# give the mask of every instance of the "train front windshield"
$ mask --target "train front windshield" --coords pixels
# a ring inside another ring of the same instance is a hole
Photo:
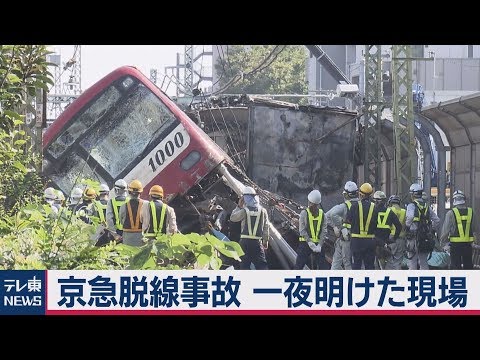
[[[137,159],[141,160],[146,155],[163,139],[180,125],[179,121],[154,93],[134,78],[128,76],[114,82],[81,109],[48,147],[45,154],[50,164],[45,173],[64,191],[69,192],[80,179],[87,176],[102,182],[110,183],[130,172],[138,163]]]

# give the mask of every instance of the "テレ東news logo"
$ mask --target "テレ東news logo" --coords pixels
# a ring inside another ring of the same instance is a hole
[[[0,278],[1,296],[0,303],[0,314],[5,315],[19,315],[23,314],[28,315],[41,314],[45,313],[45,271],[18,270],[16,271],[0,271]]]

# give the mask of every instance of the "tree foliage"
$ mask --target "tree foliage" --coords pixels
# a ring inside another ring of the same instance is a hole
[[[42,190],[40,177],[33,169],[35,164],[40,161],[39,155],[33,154],[31,142],[24,129],[25,113],[35,113],[32,103],[37,89],[41,88],[47,90],[49,85],[53,84],[52,75],[48,70],[49,64],[46,60],[46,56],[50,53],[44,45],[0,45],[0,171],[2,175],[0,179],[0,217],[6,214],[12,214],[25,204],[33,200],[35,196],[40,194]]]
[[[226,50],[220,53],[219,59],[215,67],[216,71],[220,78],[219,83],[220,93],[273,94],[307,94],[306,68],[307,54],[304,47],[300,45],[279,45],[255,45],[249,46],[233,45],[228,47],[228,56]]]
[[[223,242],[211,235],[190,234],[158,235],[156,239],[148,240],[143,247],[134,247],[122,244],[117,244],[113,241],[105,247],[95,247],[98,218],[93,218],[93,224],[86,224],[66,208],[62,208],[58,215],[54,217],[50,206],[37,201],[27,205],[14,215],[0,219],[0,269],[44,269],[83,270],[87,269],[106,270],[140,269],[219,269],[222,264],[221,255],[238,260],[244,254],[239,244],[234,242]]]

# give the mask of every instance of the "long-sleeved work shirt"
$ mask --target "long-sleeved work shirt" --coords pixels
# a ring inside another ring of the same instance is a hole
[[[173,208],[167,205],[166,212],[166,234],[174,234],[178,232],[176,220],[176,216],[175,212]],[[145,235],[150,225],[150,220],[151,210],[150,205],[147,201],[143,206],[141,211],[140,220],[142,224],[142,231]],[[157,210],[157,222],[160,218],[160,214]],[[160,204],[164,204],[158,200],[156,202]]]
[[[405,225],[407,229],[410,229],[410,231],[416,231],[418,227],[418,223],[413,221],[414,217],[415,217],[416,207],[415,202],[414,204],[413,202],[408,204],[406,214],[406,218]],[[435,231],[439,231],[440,224],[440,220],[436,213],[430,208],[429,207],[430,218],[432,222],[432,227]],[[417,200],[421,205],[426,206],[427,206],[423,200]]]
[[[302,210],[299,217],[299,233],[300,237],[303,237],[307,242],[312,241],[308,231],[309,227],[308,215],[306,210]],[[326,238],[327,234],[327,222],[326,215],[324,214],[319,234],[318,245],[319,243],[322,247],[323,245],[324,239]],[[317,214],[313,214],[314,216]]]
[[[451,209],[446,213],[440,237],[440,244],[443,248],[449,241],[450,236],[457,231],[457,223],[455,217],[455,215]],[[475,221],[476,218],[474,213],[472,211],[472,220],[470,226],[471,230],[475,237],[476,232],[476,228]],[[465,209],[468,207],[464,204],[454,206],[459,209]]]
[[[246,224],[246,212],[244,208],[240,208],[237,206],[232,212],[230,218],[231,222],[240,222],[241,220],[242,233],[245,228]],[[263,226],[262,239],[263,243],[265,243],[269,241],[269,223],[267,210],[265,208],[261,207],[263,222]]]

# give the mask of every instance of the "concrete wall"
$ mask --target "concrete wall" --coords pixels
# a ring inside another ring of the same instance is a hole
[[[345,182],[352,179],[353,169],[352,161],[354,140],[354,122],[337,131],[322,142],[315,140],[354,117],[354,113],[329,111],[325,110],[313,113],[287,109],[256,105],[251,110],[249,129],[249,176],[261,187],[289,198],[306,206],[308,193],[313,189],[319,189],[323,195],[322,204],[325,209],[330,209],[333,205],[342,201],[341,191]]]

